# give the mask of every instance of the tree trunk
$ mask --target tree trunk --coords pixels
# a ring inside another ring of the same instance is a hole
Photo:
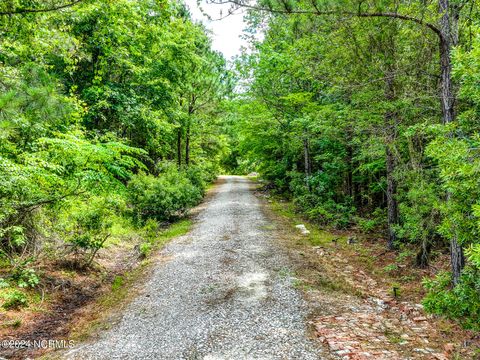
[[[303,140],[304,154],[304,161],[305,181],[307,185],[309,192],[311,192],[311,186],[309,180],[308,182],[310,175],[311,177],[311,163],[310,154],[309,141],[307,136],[304,136]]]
[[[303,140],[304,152],[304,160],[305,176],[307,177],[311,176],[311,164],[310,153],[309,142],[308,137],[305,136]]]
[[[346,187],[347,187],[346,192],[351,199],[355,205],[356,195],[353,182],[353,151],[352,147],[349,143],[347,146],[347,156],[346,160],[347,164],[347,168]]]
[[[395,225],[399,224],[398,223],[398,208],[396,196],[397,188],[397,184],[393,174],[395,169],[395,165],[396,161],[392,152],[389,145],[387,143],[386,152],[386,166],[387,188],[387,211],[388,233],[387,245],[390,250],[394,249],[396,240]]]
[[[428,266],[429,262],[429,257],[431,248],[431,244],[429,242],[427,238],[423,238],[420,251],[417,253],[416,260],[416,265],[421,268],[425,268]]]
[[[451,49],[458,44],[458,11],[455,11],[455,8],[449,5],[449,0],[439,0],[438,3],[439,7],[439,11],[442,15],[440,19],[440,60],[441,72],[440,95],[443,118],[443,123],[447,124],[455,120],[455,93],[452,81],[451,74],[452,67],[451,64]]]
[[[181,167],[182,161],[182,148],[181,139],[182,135],[181,128],[178,128],[177,135],[177,157],[178,167]]]
[[[392,148],[396,138],[398,118],[398,113],[388,108],[384,116],[384,123],[386,134],[386,168],[387,190],[386,194],[387,206],[387,224],[388,228],[387,249],[393,250],[397,239],[395,230],[395,226],[398,224],[398,206],[396,197],[397,189],[397,183],[394,174],[396,166],[396,160]],[[395,70],[393,65],[394,61],[394,40],[393,36],[388,51],[390,59],[385,76],[385,98],[387,102],[392,102],[396,99],[395,90]]]
[[[441,15],[440,22],[440,61],[441,71],[440,94],[441,103],[442,107],[443,123],[447,124],[455,120],[455,110],[456,90],[452,81],[451,74],[452,69],[451,60],[451,52],[452,48],[458,45],[458,31],[459,9],[457,5],[451,5],[449,0],[438,0],[439,11]],[[460,279],[461,273],[465,264],[465,260],[462,246],[458,243],[458,239],[455,234],[450,241],[450,251],[452,275],[453,284],[456,285]],[[447,202],[450,198],[450,194],[447,194]]]
[[[458,284],[460,279],[461,273],[465,265],[465,259],[462,246],[459,244],[456,235],[451,239],[450,246],[451,265],[452,269],[452,280],[454,285]]]
[[[188,168],[190,161],[190,127],[188,124],[186,131],[185,150],[185,164]]]

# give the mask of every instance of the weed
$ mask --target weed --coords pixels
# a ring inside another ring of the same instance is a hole
[[[401,288],[399,284],[397,283],[393,283],[391,286],[391,293],[394,298],[397,298],[401,296]]]
[[[393,272],[398,271],[399,268],[397,264],[390,264],[386,266],[382,269],[386,272],[389,273]]]
[[[18,318],[10,321],[7,321],[2,324],[3,327],[8,327],[16,329],[20,327],[22,323],[22,320]]]
[[[122,287],[124,284],[124,278],[121,276],[115,276],[115,277],[112,283],[112,291],[115,291]]]
[[[4,302],[1,306],[6,310],[18,310],[20,307],[24,307],[28,306],[28,303],[26,295],[22,292],[17,290],[13,290],[2,295]]]
[[[293,278],[292,281],[292,286],[295,288],[301,288],[304,283],[301,279],[295,278]]]
[[[150,253],[152,249],[152,244],[149,242],[144,242],[139,245],[139,250],[142,257],[147,257]]]
[[[286,278],[291,277],[295,274],[288,268],[281,268],[278,273],[280,277],[285,279]]]
[[[402,342],[402,338],[396,334],[385,334],[385,335],[390,343],[393,344],[398,344]]]
[[[8,281],[3,278],[0,278],[0,289],[8,288],[10,285]]]
[[[23,266],[18,266],[13,272],[12,277],[17,283],[19,287],[25,288],[30,287],[34,287],[39,283],[39,279],[34,269]]]
[[[397,257],[397,262],[402,262],[413,257],[414,257],[415,254],[416,253],[409,249],[405,249],[400,252]]]

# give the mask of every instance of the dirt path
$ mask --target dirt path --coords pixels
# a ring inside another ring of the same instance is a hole
[[[276,242],[275,232],[262,212],[260,201],[252,194],[252,184],[243,177],[227,176],[218,188],[216,193],[204,206],[198,217],[196,226],[188,235],[175,240],[162,251],[162,258],[151,277],[146,283],[140,296],[130,304],[119,323],[115,324],[96,341],[82,345],[66,353],[65,358],[72,359],[319,359],[327,359],[318,340],[312,340],[307,334],[306,316],[309,310],[301,295],[294,287],[290,262],[280,244]]]

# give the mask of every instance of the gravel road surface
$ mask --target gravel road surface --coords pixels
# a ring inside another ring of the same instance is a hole
[[[243,177],[225,176],[212,197],[205,203],[196,220],[195,226],[188,235],[175,239],[162,250],[161,258],[151,276],[146,282],[143,291],[127,308],[121,320],[93,342],[83,344],[65,354],[65,359],[289,359],[323,359],[321,347],[307,336],[306,321],[307,305],[292,284],[289,260],[275,239],[275,230],[263,214],[260,202],[253,194],[251,181]]]

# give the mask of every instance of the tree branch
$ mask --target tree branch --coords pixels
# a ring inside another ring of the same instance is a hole
[[[55,11],[71,7],[83,1],[84,0],[75,0],[71,2],[66,4],[55,6],[51,8],[39,9],[27,9],[29,8],[22,9],[22,8],[9,11],[6,11],[0,12],[0,16],[13,15],[19,14],[34,13],[42,13]]]
[[[322,11],[315,5],[313,10],[291,9],[286,8],[284,9],[277,9],[258,6],[249,4],[240,0],[209,0],[213,4],[232,4],[236,6],[259,11],[282,14],[299,14],[322,15],[346,15],[356,17],[362,17],[369,18],[376,17],[393,18],[412,22],[428,28],[441,38],[442,36],[440,29],[433,24],[409,15],[400,14],[396,12],[359,12],[335,10],[330,10]]]

